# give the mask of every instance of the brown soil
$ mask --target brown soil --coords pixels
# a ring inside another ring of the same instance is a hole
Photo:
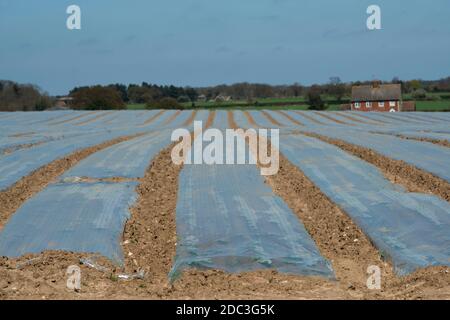
[[[97,121],[99,119],[111,114],[113,112],[111,111],[107,112],[104,112],[96,116],[85,121],[80,122],[75,124],[77,126],[83,126],[83,125]]]
[[[148,119],[143,123],[143,125],[147,125],[152,123],[163,114],[165,113],[165,110],[160,110],[159,112]]]
[[[305,125],[288,114],[280,110],[276,110],[275,112],[276,112],[283,116],[293,123],[300,126],[304,126]]]
[[[365,282],[367,278],[366,268],[374,264],[381,268],[385,280],[393,277],[393,271],[389,263],[383,261],[378,251],[359,228],[338,206],[333,203],[295,166],[280,154],[280,169],[277,175],[266,177],[267,182],[271,186],[274,193],[280,196],[303,223],[323,255],[331,261],[338,280],[350,287],[366,290]]]
[[[247,120],[250,124],[252,126],[257,128],[260,127],[255,121],[251,115],[248,111],[243,111],[244,115],[247,119]]]
[[[396,135],[399,137],[405,139],[407,139],[419,141],[432,143],[441,146],[446,147],[450,147],[450,142],[447,140],[443,140],[426,138],[412,137],[401,135]]]
[[[390,120],[391,123],[394,123],[398,121],[408,123],[412,123],[416,124],[418,122],[414,122],[404,118],[394,118],[390,117],[385,114],[384,114],[381,112],[379,112],[378,115],[380,115],[380,116]]]
[[[213,126],[215,118],[216,112],[216,111],[212,110],[214,111],[210,111],[208,116],[206,124],[205,123],[205,128],[209,128]]]
[[[354,126],[354,124],[349,123],[339,120],[328,115],[323,112],[313,112],[316,114],[322,117],[332,121],[336,123],[341,124],[347,125]]]
[[[176,249],[176,221],[175,217],[178,187],[178,177],[182,167],[173,164],[171,158],[172,145],[161,152],[153,161],[137,189],[139,198],[136,204],[131,210],[131,219],[126,223],[124,234],[124,243],[123,248],[126,259],[126,270],[131,273],[144,270],[152,284],[166,285],[167,281],[167,275],[171,268]]]
[[[18,137],[30,136],[35,134],[35,132],[24,132],[26,133],[21,133],[10,135],[9,137],[17,138]]]
[[[231,129],[235,129],[239,127],[238,126],[235,121],[234,116],[232,111],[228,111],[227,113],[227,117],[229,126]]]
[[[35,195],[42,190],[66,171],[71,168],[83,159],[94,153],[113,145],[136,137],[143,134],[139,134],[137,135],[120,137],[95,146],[83,149],[75,152],[60,159],[54,161],[36,170],[29,175],[23,178],[7,189],[3,191],[0,191],[0,231],[6,222],[19,208],[24,202]]]
[[[181,111],[182,110],[177,110],[174,114],[167,119],[164,124],[167,125],[171,123],[173,121],[180,115]]]
[[[409,114],[402,112],[401,114],[403,118],[409,119],[414,121],[414,123],[424,123],[433,124],[437,122],[429,119],[421,119]]]
[[[261,112],[272,124],[277,126],[279,127],[283,127],[284,125],[279,122],[275,119],[267,112],[262,110]]]
[[[114,120],[118,118],[120,116],[117,114],[115,115],[114,115],[110,118],[103,122],[103,123],[107,124],[111,124]]]
[[[407,136],[399,134],[391,134],[383,132],[373,132],[377,134],[382,134],[394,136],[404,139],[409,140],[413,140],[417,141],[426,142],[434,144],[445,147],[450,147],[450,141],[446,140],[435,139],[420,137],[415,137]]]
[[[296,111],[294,109],[294,113],[295,112],[311,121],[317,124],[324,125],[326,125],[322,122],[321,122],[318,120],[306,114],[308,112],[304,112]]]
[[[383,124],[393,124],[397,123],[391,118],[385,116],[387,115],[384,115],[384,119],[376,119],[370,118],[371,121],[374,121]],[[361,115],[365,113],[366,112],[359,112],[362,114],[357,114],[353,113],[353,115],[364,119],[369,120],[369,118],[363,115]],[[382,116],[383,118],[383,112],[376,112],[376,114]]]
[[[322,194],[304,175],[301,171],[281,156],[279,173],[267,179],[267,183],[280,195],[303,222],[323,254],[330,259],[336,271],[338,281],[331,281],[314,277],[304,277],[281,274],[274,271],[261,271],[238,274],[229,274],[215,270],[188,270],[173,284],[168,283],[167,274],[171,267],[176,249],[176,204],[179,174],[182,167],[173,165],[170,156],[171,147],[167,147],[153,160],[137,189],[139,198],[131,210],[132,215],[126,225],[122,244],[126,260],[124,269],[113,265],[101,257],[96,262],[102,271],[80,263],[80,258],[88,258],[92,255],[61,252],[49,252],[39,255],[31,255],[15,259],[0,258],[0,299],[181,299],[421,299],[450,298],[450,268],[432,268],[420,270],[406,278],[398,278],[392,275],[390,265],[380,260],[379,254],[348,216]],[[370,292],[365,286],[367,276],[365,270],[369,264],[376,264],[383,269],[382,284],[384,289]],[[81,269],[82,287],[80,292],[70,292],[66,287],[68,265],[78,265]],[[120,274],[132,275],[139,271],[145,271],[144,279],[122,280]],[[228,113],[228,119],[231,126],[236,126],[232,114]],[[211,112],[208,123],[213,124],[213,116]]]
[[[385,177],[393,183],[402,185],[410,192],[417,192],[437,195],[450,203],[450,184],[444,180],[414,166],[400,160],[394,160],[378,153],[370,149],[347,143],[341,140],[329,138],[315,133],[302,132],[302,134],[313,137],[334,145],[349,153],[362,159],[367,162],[372,164],[382,171]]]
[[[351,114],[353,115],[351,116],[357,117],[363,119],[365,120],[363,121],[370,121],[380,124],[390,123],[392,122],[388,122],[376,119],[366,117],[366,116],[359,114],[355,112]]]
[[[375,125],[376,123],[371,121],[367,121],[353,117],[347,114],[339,113],[338,116],[340,116],[349,120],[360,123],[367,124]]]
[[[198,110],[193,110],[189,118],[183,123],[183,126],[190,126],[194,121],[198,112]]]
[[[72,114],[70,113],[68,114],[60,115],[52,118],[50,119],[42,120],[38,122],[34,122],[37,123],[47,123],[60,120],[68,118],[72,116]]]
[[[8,148],[2,150],[1,154],[5,155],[10,154],[14,152],[19,150],[31,148],[42,144],[46,142],[44,140],[43,142],[39,142],[26,144],[23,144]]]
[[[51,125],[57,125],[66,123],[75,121],[76,120],[80,119],[89,115],[93,113],[94,112],[83,112],[83,114],[77,116],[64,120],[56,122],[52,122],[48,124]]]

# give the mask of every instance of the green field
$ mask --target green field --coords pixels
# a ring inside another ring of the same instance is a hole
[[[416,104],[416,110],[419,111],[450,111],[450,100],[440,100],[438,101],[417,101]]]
[[[218,103],[210,101],[206,102],[196,102],[193,108],[191,103],[182,103],[183,109],[210,109],[257,110],[265,109],[272,110],[308,110],[308,106],[305,101],[304,97],[293,97],[289,98],[263,98],[253,102],[242,100]],[[429,96],[437,98],[436,100],[426,101],[416,101],[416,105],[417,111],[450,111],[450,93],[440,93],[438,94],[429,94]],[[324,100],[327,106],[327,111],[335,111],[340,110],[341,103],[328,96],[324,96]],[[126,109],[133,110],[141,110],[145,109],[145,104],[128,104]],[[412,98],[408,95],[404,95],[404,100],[409,100]],[[342,103],[348,103],[349,98],[345,97]]]
[[[146,105],[144,104],[127,104],[127,109],[130,110],[141,110],[146,109]]]

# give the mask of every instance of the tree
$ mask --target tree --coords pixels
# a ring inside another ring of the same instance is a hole
[[[413,91],[412,95],[414,99],[419,100],[423,100],[427,98],[427,92],[423,89],[418,89],[414,91]]]
[[[308,105],[310,106],[309,109],[316,110],[324,110],[325,108],[325,104],[321,97],[321,91],[320,86],[316,85],[312,86],[308,92],[306,97]]]
[[[169,97],[165,97],[160,100],[147,103],[146,106],[147,109],[183,109],[183,108],[178,102],[176,99]]]
[[[47,105],[41,105],[41,99],[44,94],[41,91],[37,86],[29,84],[19,84],[15,82],[11,81],[0,81],[1,86],[0,95],[0,111],[32,111],[37,110],[37,106],[39,108],[47,107]]]
[[[418,90],[422,88],[422,85],[420,80],[411,80],[409,83],[410,86],[413,91]]]
[[[338,77],[331,77],[328,89],[328,93],[333,96],[334,96],[339,103],[342,99],[346,92],[346,89],[345,84],[342,83],[340,78]]]
[[[99,110],[120,109],[124,109],[125,107],[124,101],[123,101],[119,92],[113,87],[105,87],[98,85],[99,86],[87,87],[77,90],[73,93],[71,95],[73,99],[72,105],[75,109],[90,110]]]

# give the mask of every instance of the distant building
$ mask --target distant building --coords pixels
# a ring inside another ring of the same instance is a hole
[[[198,96],[197,99],[198,102],[206,102],[207,100],[207,99],[206,95],[202,94]]]
[[[227,102],[232,101],[232,97],[230,96],[218,95],[215,99],[214,101],[217,102]]]
[[[73,99],[72,97],[61,97],[56,100],[54,108],[64,109],[68,109]]]
[[[398,112],[402,111],[402,103],[401,84],[387,84],[385,85],[376,83],[372,85],[354,86],[352,88],[351,111],[380,112]]]

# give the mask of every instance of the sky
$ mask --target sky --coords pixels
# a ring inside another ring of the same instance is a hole
[[[402,79],[437,79],[450,76],[450,0],[195,0],[38,0],[0,0],[0,78],[25,83],[33,83],[53,95],[63,95],[76,86],[115,83],[149,83],[196,87],[239,82],[252,82],[274,84],[288,84],[296,82],[306,85],[328,82],[330,77],[338,76],[344,81],[369,80],[377,79],[389,80],[396,76]],[[369,31],[366,26],[367,7],[373,4],[380,5],[382,30]],[[74,3],[81,8],[81,30],[68,30],[66,8]]]

